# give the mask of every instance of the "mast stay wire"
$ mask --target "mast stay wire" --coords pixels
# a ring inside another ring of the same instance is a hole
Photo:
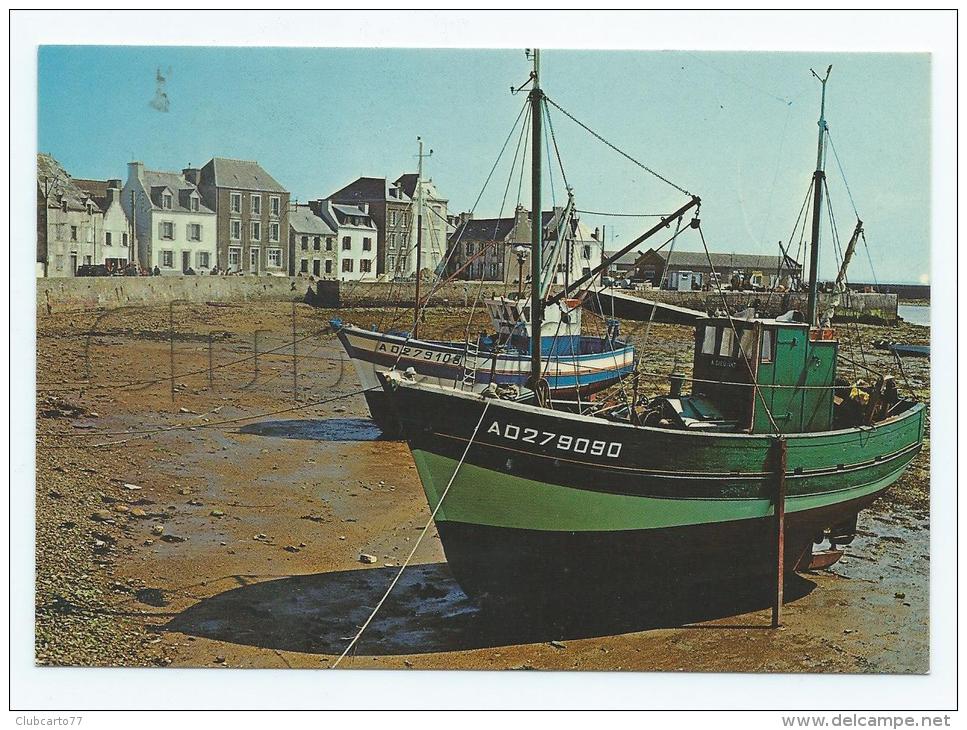
[[[550,104],[601,142],[614,151],[653,176],[686,195],[692,196],[692,193],[671,181],[654,170],[625,152],[583,123],[567,111],[551,98],[545,95],[545,101]]]

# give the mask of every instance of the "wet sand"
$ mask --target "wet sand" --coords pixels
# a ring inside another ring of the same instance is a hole
[[[293,395],[291,305],[256,303],[225,307],[175,307],[175,392],[172,400],[167,308],[44,316],[38,320],[37,662],[53,666],[330,667],[384,593],[430,515],[407,445],[382,439],[368,416],[355,374],[325,324],[332,314],[363,325],[406,325],[405,310],[320,311],[297,305],[297,398],[326,404],[298,406]],[[888,495],[860,517],[860,533],[843,561],[830,570],[796,576],[787,585],[783,629],[769,629],[769,586],[756,593],[710,587],[694,596],[656,596],[645,605],[601,598],[550,617],[478,606],[464,596],[450,575],[440,543],[432,527],[385,605],[341,668],[414,668],[783,672],[928,672],[929,483],[927,447]],[[689,360],[690,341],[685,328],[654,324],[645,343],[643,326],[626,323],[655,373]],[[928,342],[929,330],[903,325],[894,329],[849,326],[848,331],[867,343],[861,355],[871,366],[891,360],[868,347],[874,338]],[[443,309],[428,311],[425,334],[464,337],[467,311]],[[906,378],[921,397],[929,397],[929,362],[904,360]],[[657,377],[641,379],[655,392],[667,386]],[[259,330],[258,373],[252,351]],[[374,565],[359,562],[362,553],[376,557]],[[209,380],[209,333],[214,367]]]

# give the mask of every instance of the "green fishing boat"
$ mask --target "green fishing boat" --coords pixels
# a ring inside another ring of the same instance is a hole
[[[925,406],[901,395],[889,374],[851,383],[837,378],[840,341],[817,308],[819,214],[822,204],[825,119],[820,113],[820,155],[813,181],[814,190],[809,311],[771,319],[725,313],[696,320],[691,376],[671,374],[668,392],[653,398],[635,397],[607,407],[564,408],[542,395],[539,349],[533,352],[532,389],[516,398],[502,398],[493,393],[473,394],[420,382],[398,371],[382,376],[383,385],[410,447],[452,572],[467,594],[497,596],[593,596],[602,589],[626,595],[712,580],[775,580],[780,607],[785,573],[830,564],[855,535],[857,516],[901,476],[923,445]],[[655,227],[669,227],[691,207],[697,212],[690,227],[700,228],[697,197]],[[863,225],[859,221],[843,262],[842,275]],[[531,305],[536,325],[551,296]],[[531,99],[541,101],[536,61]],[[812,546],[826,542],[830,548],[814,556]],[[539,197],[539,147],[535,175]],[[626,253],[623,248],[602,265]]]

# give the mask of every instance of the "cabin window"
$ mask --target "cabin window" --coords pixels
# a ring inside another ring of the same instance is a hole
[[[739,356],[744,358],[754,359],[755,355],[756,341],[756,334],[754,329],[744,329],[740,331],[739,339],[740,347]]]
[[[732,357],[734,350],[734,333],[732,329],[723,328],[721,340],[719,347],[719,355],[723,356]]]
[[[701,350],[702,354],[712,355],[715,354],[716,328],[707,325],[704,330],[702,349]]]
[[[761,362],[772,362],[773,360],[772,344],[773,338],[773,334],[772,330],[763,330],[762,334],[761,351]]]

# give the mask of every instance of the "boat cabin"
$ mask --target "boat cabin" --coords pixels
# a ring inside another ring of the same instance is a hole
[[[682,427],[710,430],[724,430],[754,433],[798,433],[830,430],[833,426],[834,381],[836,370],[838,343],[832,330],[811,328],[805,323],[772,319],[729,319],[725,317],[709,317],[698,322],[695,332],[692,394],[676,397],[675,388],[665,404]]]
[[[586,349],[582,344],[581,301],[574,299],[566,299],[545,308],[541,329],[541,350],[543,356],[558,356],[570,354],[582,354]],[[527,353],[530,348],[531,325],[530,320],[530,300],[506,297],[496,297],[485,301],[496,336],[497,344]]]

